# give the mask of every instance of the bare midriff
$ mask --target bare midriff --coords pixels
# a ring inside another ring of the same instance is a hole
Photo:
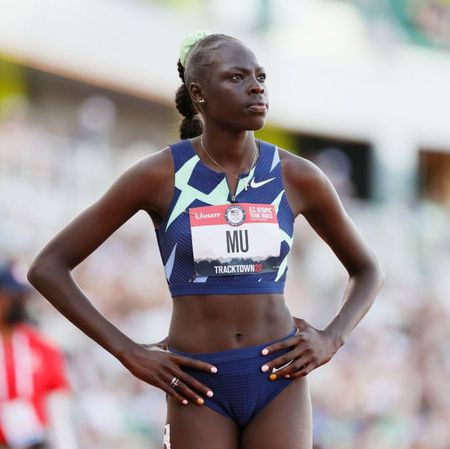
[[[173,298],[173,309],[168,342],[169,346],[174,349],[186,352],[205,353],[247,347],[283,338],[293,329],[293,322],[292,317],[285,303],[284,296],[279,294],[253,294],[251,295],[203,295],[181,296]]]

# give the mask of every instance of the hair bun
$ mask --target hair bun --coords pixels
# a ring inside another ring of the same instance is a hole
[[[197,31],[187,35],[181,42],[180,46],[179,61],[184,68],[187,55],[192,47],[199,41],[213,32],[209,31]]]

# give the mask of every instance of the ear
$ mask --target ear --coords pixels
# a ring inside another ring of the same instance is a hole
[[[200,84],[196,82],[191,82],[189,85],[189,92],[191,96],[192,100],[195,104],[201,103],[205,103],[206,99],[203,91]]]

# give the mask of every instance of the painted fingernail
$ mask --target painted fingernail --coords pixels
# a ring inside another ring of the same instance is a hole
[[[287,374],[283,377],[288,378],[292,377],[288,374]]]
[[[265,348],[261,351],[262,355],[267,355],[269,351]]]
[[[267,365],[263,365],[261,368],[262,372],[267,372],[269,370],[269,366]]]
[[[214,393],[210,390],[206,393],[207,395],[207,396],[211,398],[212,396],[213,398]]]
[[[188,402],[185,398],[182,402],[183,405],[187,405],[188,403]]]
[[[199,405],[203,405],[204,404],[204,400],[202,398],[198,398],[197,400],[197,404]]]
[[[273,373],[269,375],[269,377],[271,381],[275,381],[277,379],[277,375]]]
[[[213,373],[217,373],[217,371],[218,371],[216,367],[211,367],[211,372]]]

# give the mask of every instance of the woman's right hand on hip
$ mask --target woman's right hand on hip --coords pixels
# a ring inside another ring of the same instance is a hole
[[[164,341],[152,345],[140,344],[136,344],[133,348],[121,357],[121,362],[133,375],[147,383],[161,389],[180,403],[186,405],[190,402],[199,405],[203,405],[204,401],[203,396],[212,397],[213,393],[210,389],[182,370],[182,366],[207,372],[213,375],[217,372],[217,368],[211,364],[171,353],[167,350]]]

